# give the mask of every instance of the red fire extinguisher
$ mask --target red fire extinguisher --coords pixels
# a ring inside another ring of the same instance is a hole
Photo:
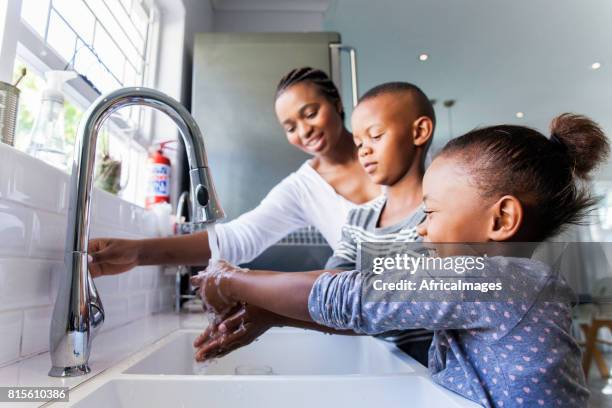
[[[165,146],[176,141],[172,140],[159,143],[159,147],[150,153],[147,161],[148,169],[148,173],[147,192],[145,202],[146,209],[157,203],[170,202],[170,182],[171,162],[169,158],[164,155],[163,150],[169,148]]]

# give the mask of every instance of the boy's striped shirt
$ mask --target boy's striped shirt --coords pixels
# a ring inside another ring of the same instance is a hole
[[[347,222],[342,228],[342,238],[332,257],[327,262],[326,269],[359,269],[359,251],[362,242],[417,242],[422,240],[416,231],[416,226],[424,220],[425,214],[421,206],[402,222],[391,226],[380,228],[376,227],[386,200],[385,195],[380,198],[351,210],[348,216]]]

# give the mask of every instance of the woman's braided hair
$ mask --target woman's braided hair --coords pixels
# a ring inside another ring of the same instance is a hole
[[[340,94],[336,86],[326,73],[324,71],[310,67],[300,67],[292,70],[282,77],[277,87],[275,98],[277,99],[282,93],[292,86],[304,82],[308,82],[314,85],[328,101],[334,105],[340,107],[340,115],[343,121],[345,116]]]

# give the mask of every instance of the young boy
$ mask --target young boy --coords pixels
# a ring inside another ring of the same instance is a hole
[[[360,243],[365,242],[412,242],[420,240],[415,228],[425,217],[422,207],[422,180],[425,170],[424,164],[428,148],[431,143],[435,124],[434,109],[427,97],[417,86],[402,82],[393,82],[380,85],[367,92],[361,99],[352,116],[353,133],[355,142],[359,149],[358,157],[363,167],[375,183],[386,186],[385,195],[371,203],[351,210],[342,231],[342,239],[333,255],[326,264],[326,269],[362,269],[359,260]],[[427,366],[429,348],[433,335],[431,331],[418,329],[399,332],[389,332],[380,336],[395,342],[400,348],[423,364]]]
[[[385,196],[351,211],[342,233],[342,239],[337,249],[326,265],[326,269],[358,269],[358,250],[361,242],[412,242],[420,240],[415,228],[425,217],[422,207],[422,180],[425,170],[425,157],[431,142],[435,124],[434,110],[427,96],[416,86],[403,82],[392,82],[377,86],[363,95],[352,116],[353,137],[358,149],[359,161],[374,183],[386,186]],[[400,347],[422,363],[427,365],[427,353],[431,340],[431,332],[424,330],[411,330],[403,333],[391,333]],[[196,347],[201,347],[200,357],[207,353],[214,354],[214,345],[221,344],[210,328],[196,342]],[[235,326],[248,317],[246,311],[242,310],[229,319],[222,329],[227,330],[227,326]],[[252,321],[254,332],[261,333],[263,329]],[[261,310],[257,310],[257,319],[266,320]],[[273,324],[295,324],[287,321],[280,323],[277,315]],[[240,336],[230,336],[233,342]],[[317,272],[310,275],[317,276]]]
[[[385,195],[373,202],[350,211],[347,222],[343,228],[341,242],[326,266],[327,269],[354,269],[357,265],[357,256],[361,242],[373,241],[380,242],[409,242],[417,240],[416,226],[423,220],[425,215],[422,210],[422,180],[425,170],[424,164],[427,151],[432,139],[435,123],[435,116],[433,108],[427,96],[417,87],[411,84],[402,82],[392,82],[377,86],[366,93],[361,99],[352,116],[353,134],[360,162],[373,181],[386,187]]]

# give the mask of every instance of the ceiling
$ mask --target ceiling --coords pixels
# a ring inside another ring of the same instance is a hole
[[[612,0],[579,0],[365,0],[211,0],[216,11],[287,11],[324,12],[323,28],[341,33],[344,43],[357,47],[360,93],[379,83],[395,80],[411,81],[421,87],[430,97],[438,101],[435,107],[438,119],[434,148],[440,146],[447,140],[475,127],[503,123],[515,123],[535,127],[546,132],[551,119],[560,113],[569,111],[589,115],[601,124],[612,136]],[[457,100],[452,112],[452,132],[450,128],[449,110],[441,104],[448,99]],[[418,56],[426,52],[430,58],[425,62],[419,61]],[[612,164],[606,169],[607,178],[612,180]],[[596,61],[602,66],[596,71],[590,67]],[[516,118],[517,112],[524,112],[524,118]],[[350,102],[350,94],[346,93],[345,100]]]
[[[520,123],[546,130],[551,119],[561,112],[570,111],[590,115],[612,133],[612,2],[605,0],[576,1],[570,0],[507,1],[503,0],[395,0],[333,0],[326,14],[325,28],[342,33],[343,41],[357,48],[361,92],[379,83],[394,80],[410,81],[422,87],[429,96],[438,100],[436,107],[439,123],[437,137],[442,141],[450,136],[448,111],[440,102],[451,98],[457,101],[452,110],[453,132],[455,136],[476,126],[501,123]],[[419,61],[418,55],[426,52],[430,58],[425,62]],[[592,70],[590,65],[597,61],[602,64],[600,69]],[[515,116],[518,111],[525,113],[521,120]]]

